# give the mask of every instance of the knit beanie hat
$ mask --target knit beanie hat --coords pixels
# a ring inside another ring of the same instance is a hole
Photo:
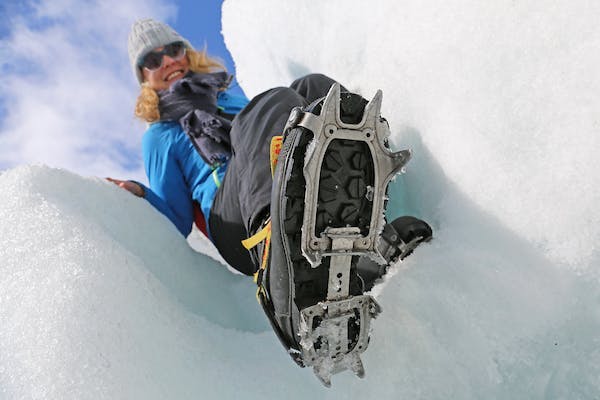
[[[128,50],[130,62],[135,76],[140,84],[143,82],[143,76],[140,68],[138,64],[141,59],[152,50],[174,42],[181,41],[189,49],[193,48],[189,42],[181,36],[171,27],[161,22],[150,19],[143,19],[135,22],[132,26],[128,39]]]

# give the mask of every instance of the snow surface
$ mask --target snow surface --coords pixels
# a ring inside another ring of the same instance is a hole
[[[315,398],[502,399],[600,399],[600,213],[594,208],[600,199],[599,166],[600,56],[599,3],[578,1],[567,2],[501,1],[391,1],[370,3],[359,1],[298,2],[226,0],[223,11],[224,36],[236,62],[240,82],[250,96],[309,72],[325,72],[369,98],[380,88],[384,89],[384,114],[390,122],[394,144],[415,151],[406,173],[393,183],[390,216],[412,213],[433,222],[436,240],[416,250],[376,292],[384,311],[376,321],[370,347],[363,357],[367,375],[362,381],[347,373],[334,376],[332,389],[325,389],[308,369],[299,369],[282,349],[256,303],[252,280],[232,273],[212,258],[192,250],[168,221],[145,202],[98,178],[85,178],[64,170],[27,165],[0,173],[0,398],[13,399]]]

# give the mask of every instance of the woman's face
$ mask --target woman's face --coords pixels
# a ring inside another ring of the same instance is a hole
[[[157,91],[167,89],[173,83],[185,76],[189,70],[189,62],[186,53],[180,58],[175,57],[173,58],[165,54],[162,55],[162,63],[159,68],[152,70],[143,67],[142,72],[145,82],[147,82],[151,88]],[[165,47],[160,47],[153,50],[155,52],[161,52]]]

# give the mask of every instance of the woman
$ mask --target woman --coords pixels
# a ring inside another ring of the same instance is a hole
[[[299,268],[298,253],[292,255],[288,245],[296,239],[284,235],[297,235],[304,227],[300,225],[282,225],[291,212],[294,191],[299,205],[304,201],[304,181],[291,183],[286,180],[299,175],[290,160],[303,158],[308,139],[297,140],[282,151],[286,165],[273,178],[270,145],[273,139],[282,134],[294,107],[313,113],[323,105],[323,98],[335,82],[324,75],[314,74],[298,79],[290,86],[270,89],[249,101],[243,97],[232,95],[227,89],[230,79],[219,62],[193,49],[189,42],[167,25],[150,19],[135,22],[130,33],[128,47],[131,64],[141,89],[134,114],[150,124],[143,138],[143,157],[150,188],[133,181],[110,180],[137,196],[143,197],[170,219],[185,237],[191,231],[193,220],[211,240],[228,263],[244,274],[252,275],[269,263],[268,274],[261,274],[257,279],[262,292],[259,298],[283,344],[298,350],[297,329],[298,310],[290,311],[290,296],[296,295],[296,303],[313,304],[324,296],[323,290],[327,291],[327,277],[322,275],[325,268],[313,269],[304,260]],[[387,261],[404,256],[419,243],[431,237],[431,228],[422,221],[410,217],[387,225],[383,232],[384,242],[392,251],[386,251]],[[357,256],[353,258],[352,295],[360,294],[371,287],[387,268]],[[355,124],[361,120],[366,101],[358,95],[346,93],[340,97],[341,119],[348,118]],[[249,252],[241,242],[258,232],[264,239],[256,251]],[[350,185],[357,191],[367,191],[357,201],[367,203],[369,186],[352,178]],[[269,235],[260,232],[270,232],[270,216],[282,222],[273,226],[273,246],[269,249]],[[362,154],[353,154],[352,160],[346,164],[362,163]],[[279,198],[287,198],[287,211],[282,211]],[[400,249],[399,244],[410,242],[413,247]],[[293,155],[301,142],[304,147],[302,151]],[[296,284],[297,288],[290,293],[290,284]],[[337,160],[332,159],[324,164],[335,164]],[[289,166],[289,173],[280,172]],[[362,174],[361,167],[354,174]]]
[[[189,42],[167,25],[151,19],[136,21],[130,32],[128,50],[133,71],[142,88],[135,109],[136,116],[149,123],[142,142],[144,164],[150,187],[132,181],[110,180],[138,196],[147,199],[153,206],[170,219],[185,237],[190,233],[193,221],[210,238],[227,262],[242,273],[250,275],[257,271],[256,263],[241,243],[255,227],[260,225],[268,213],[271,194],[271,176],[269,160],[269,144],[272,137],[281,134],[290,111],[294,106],[304,106],[325,93],[334,81],[322,75],[313,75],[297,80],[288,88],[276,88],[259,95],[250,102],[245,97],[233,95],[226,90],[230,79],[219,62],[202,52],[194,50]]]
[[[160,105],[159,93],[164,93],[163,97],[168,99],[166,91],[175,83],[191,72],[204,73],[223,69],[221,64],[204,53],[193,50],[190,43],[169,27],[159,22],[148,19],[136,22],[133,26],[129,38],[129,55],[133,71],[142,88],[135,109],[135,115],[149,124],[143,142],[143,153],[145,166],[152,190],[146,188],[137,182],[112,180],[139,197],[144,197],[171,220],[183,235],[187,235],[192,227],[193,201],[204,202],[204,210],[210,206],[217,184],[223,176],[226,164],[211,167],[201,159],[175,117],[167,114],[173,110],[165,110],[166,104]],[[219,94],[215,106],[228,115],[236,114],[247,102],[247,98],[233,96],[220,88],[207,87],[212,90],[211,95]],[[215,83],[226,86],[225,74],[215,74]],[[184,168],[179,172],[177,163],[181,163]],[[186,158],[190,162],[183,163]],[[191,184],[185,182],[186,177]]]

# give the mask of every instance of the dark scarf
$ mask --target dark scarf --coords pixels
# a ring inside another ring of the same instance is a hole
[[[217,98],[218,91],[227,87],[231,78],[226,72],[210,73],[196,73],[190,72],[183,78],[175,82],[169,89],[158,92],[159,98],[159,109],[161,121],[178,121],[183,129],[190,138],[196,149],[205,162],[215,168],[230,158],[231,154],[230,132],[231,124],[229,120],[218,115]]]

